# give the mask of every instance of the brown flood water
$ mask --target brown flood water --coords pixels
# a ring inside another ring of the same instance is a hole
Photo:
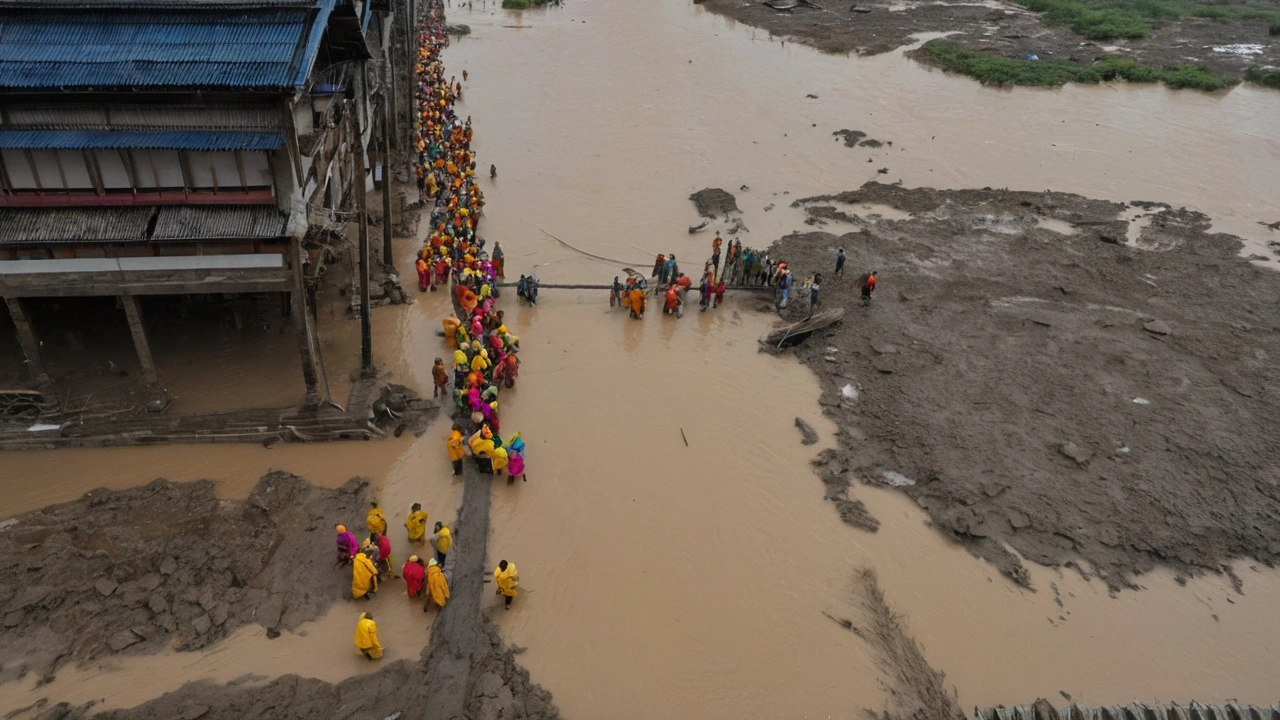
[[[962,707],[1057,696],[1059,689],[1087,703],[1157,698],[1273,702],[1280,659],[1280,574],[1239,565],[1245,596],[1217,577],[1177,586],[1166,572],[1145,576],[1146,590],[1109,598],[1103,586],[1033,567],[1037,593],[1022,591],[927,527],[927,518],[902,496],[863,487],[855,490],[884,525],[873,535],[842,525],[807,463],[834,431],[818,410],[818,383],[798,362],[757,354],[755,340],[770,322],[749,297],[734,297],[721,309],[676,320],[652,313],[641,323],[609,310],[603,294],[547,290],[538,309],[505,305],[524,346],[522,384],[504,398],[504,432],[523,431],[528,442],[529,483],[495,487],[491,552],[519,563],[526,593],[498,620],[508,641],[530,648],[520,659],[570,717],[855,717],[886,702],[882,676],[867,645],[823,616],[858,617],[849,597],[854,568],[870,565],[931,663],[959,689]],[[1263,238],[1280,186],[1275,118],[1280,96],[1242,87],[1222,97],[1129,87],[995,91],[918,67],[895,54],[869,59],[825,56],[707,13],[683,0],[576,4],[546,12],[505,12],[479,2],[450,16],[474,29],[444,55],[453,73],[470,72],[462,111],[475,119],[480,163],[495,163],[484,234],[504,242],[513,276],[533,268],[543,280],[608,281],[620,268],[581,257],[542,234],[541,228],[584,250],[645,267],[657,252],[676,252],[688,269],[708,254],[709,237],[685,231],[697,221],[686,196],[705,186],[735,191],[755,247],[801,225],[791,198],[853,188],[872,177],[915,185],[1060,189],[1119,200],[1157,200],[1204,210],[1224,229]],[[440,421],[422,438],[321,446],[144,448],[4,454],[5,515],[75,498],[93,487],[212,477],[225,497],[243,496],[267,468],[286,469],[328,486],[358,474],[372,478],[397,527],[409,502],[422,501],[434,519],[452,520],[461,493],[448,477]],[[42,696],[129,706],[192,679],[297,673],[334,680],[371,669],[350,650],[355,608],[341,603],[323,619],[272,642],[250,627],[207,653],[116,659],[106,667],[67,671],[37,692],[24,682],[0,686],[0,708],[21,707]],[[436,333],[445,299],[419,295],[415,306],[375,310],[376,353],[399,381],[429,389],[429,360],[444,353]],[[428,635],[422,614],[391,592],[376,600],[392,658],[416,656]],[[846,149],[830,132],[858,129],[894,147]],[[338,326],[327,358],[351,356],[355,333]],[[816,427],[823,444],[803,448],[792,422],[800,415]]]

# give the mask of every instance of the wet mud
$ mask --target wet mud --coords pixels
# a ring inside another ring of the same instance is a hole
[[[929,666],[919,643],[910,636],[901,617],[894,612],[886,599],[873,569],[863,568],[855,574],[853,592],[863,612],[859,622],[827,614],[830,619],[859,637],[870,647],[876,656],[887,695],[886,706],[879,716],[887,720],[894,718],[911,718],[915,720],[961,720],[966,716],[960,708],[956,690],[947,687],[946,674]],[[869,717],[877,717],[875,710],[867,709]]]
[[[693,193],[690,197],[696,208],[699,215],[708,218],[714,218],[726,216],[730,213],[740,212],[734,195],[720,188],[707,188]]]
[[[1120,55],[1157,67],[1199,62],[1218,72],[1240,77],[1250,65],[1269,66],[1280,64],[1280,42],[1270,34],[1266,21],[1221,22],[1198,19],[1167,20],[1157,24],[1146,39],[1091,42],[1063,27],[1043,25],[1040,16],[1014,4],[975,2],[903,2],[899,0],[869,0],[865,2],[832,2],[780,12],[761,3],[738,0],[705,0],[701,6],[780,37],[808,44],[826,52],[877,55],[915,42],[914,36],[924,33],[949,33],[948,39],[964,46],[1014,58],[1035,54],[1042,60],[1068,60],[1088,65],[1103,55]],[[855,12],[854,7],[870,12]]]
[[[857,191],[797,201],[797,205],[874,203],[913,213],[907,220],[883,220],[842,236],[821,232],[796,233],[778,240],[771,255],[791,262],[800,276],[832,269],[838,246],[849,254],[848,279],[824,281],[824,307],[847,307],[844,323],[815,333],[795,354],[822,378],[824,412],[840,425],[839,447],[815,461],[831,500],[848,503],[848,485],[859,481],[902,490],[929,513],[935,525],[1023,585],[1030,584],[1021,557],[1046,566],[1069,566],[1116,589],[1137,587],[1136,576],[1161,564],[1182,575],[1221,571],[1232,558],[1249,558],[1272,567],[1280,555],[1279,500],[1274,491],[1280,448],[1271,421],[1280,410],[1272,364],[1280,345],[1272,304],[1280,289],[1280,277],[1238,257],[1239,239],[1211,232],[1203,214],[1156,205],[1153,220],[1130,240],[1120,204],[1066,194],[990,190],[938,191],[868,183]],[[871,307],[860,307],[851,279],[874,269],[881,280]],[[804,312],[796,302],[786,311],[798,319]]]
[[[211,481],[177,484],[162,480],[129,490],[88,492],[82,499],[11,518],[0,532],[0,550],[6,560],[0,568],[0,658],[0,678],[8,682],[33,672],[44,683],[61,667],[110,655],[156,652],[164,648],[197,651],[223,639],[239,627],[256,622],[274,634],[317,618],[329,605],[350,595],[348,574],[331,572],[332,553],[318,551],[332,546],[332,518],[363,516],[368,482],[356,478],[336,490],[316,488],[297,476],[276,472],[263,477],[246,500],[218,500]]]
[[[418,718],[426,716],[433,703],[433,689],[426,681],[426,661],[399,660],[371,674],[355,676],[337,684],[290,674],[266,682],[251,675],[226,684],[197,681],[134,708],[96,712],[92,703],[80,707],[60,702],[39,710],[35,720],[78,720],[91,717],[101,720],[240,720],[244,718],[278,718],[282,720],[311,720],[315,718]],[[479,720],[554,720],[559,717],[549,693],[531,681],[528,672],[518,666],[513,656],[520,650],[504,645],[495,627],[487,621],[479,628],[475,675],[467,690],[467,717]]]

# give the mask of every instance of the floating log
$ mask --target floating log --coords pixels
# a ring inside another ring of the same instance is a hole
[[[778,348],[802,341],[815,331],[823,329],[841,321],[845,313],[844,308],[837,308],[817,313],[803,320],[773,331],[760,340],[771,348]]]

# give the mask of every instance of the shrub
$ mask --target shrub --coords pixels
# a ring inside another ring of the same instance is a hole
[[[1192,88],[1204,91],[1215,91],[1230,87],[1240,83],[1239,79],[1219,74],[1200,64],[1187,64],[1168,68],[1161,73],[1161,79],[1170,87],[1174,89]]]
[[[1159,81],[1161,77],[1160,72],[1154,68],[1142,64],[1131,59],[1108,56],[1103,58],[1092,67],[1104,81],[1120,79],[1135,83],[1150,83]]]
[[[944,40],[931,40],[921,48],[932,61],[945,69],[973,77],[985,85],[1005,86],[1018,85],[1058,87],[1068,82],[1095,83],[1100,82],[1100,76],[1090,68],[1073,63],[1052,61],[1029,61],[1012,59],[971,50]]]
[[[1255,67],[1247,68],[1245,79],[1253,83],[1277,89],[1280,89],[1280,69],[1269,69],[1265,70]]]

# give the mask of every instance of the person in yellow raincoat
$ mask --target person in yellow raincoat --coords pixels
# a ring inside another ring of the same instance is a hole
[[[447,555],[452,545],[452,538],[450,529],[440,521],[435,524],[435,530],[433,541],[436,551],[436,559],[442,567],[445,563]]]
[[[378,588],[377,578],[378,572],[374,563],[367,552],[359,552],[353,558],[352,599],[371,598],[375,595]]]
[[[371,613],[365,612],[360,615],[354,635],[354,642],[358,652],[371,660],[375,660],[381,658],[383,654],[383,648],[379,642],[377,635],[377,627]]]
[[[501,471],[506,468],[509,462],[509,456],[505,447],[497,446],[489,453],[492,460],[492,464],[495,474],[501,474]]]
[[[447,581],[436,559],[432,557],[428,562],[426,579],[428,591],[423,610],[427,613],[433,604],[441,608],[445,606],[450,596],[450,592]]]
[[[493,573],[497,587],[497,594],[504,595],[505,608],[509,610],[513,599],[518,593],[518,584],[519,580],[515,564],[503,559]]]
[[[464,437],[459,424],[454,423],[451,432],[446,441],[449,458],[453,466],[453,476],[459,476],[462,472],[462,462],[466,455],[464,447]]]
[[[491,473],[492,469],[492,454],[494,447],[492,432],[487,424],[481,426],[480,430],[473,434],[468,440],[472,455],[476,458],[482,472]]]
[[[378,507],[376,502],[372,502],[366,518],[366,526],[370,533],[386,534],[387,524],[385,516],[382,510]]]
[[[471,370],[482,372],[490,367],[487,350],[481,349],[472,359],[470,365]]]
[[[446,345],[451,348],[457,349],[457,331],[462,324],[460,320],[451,315],[443,318],[442,323]]]
[[[459,349],[454,351],[453,359],[455,368],[458,367],[464,367],[469,365],[469,361],[467,357],[467,353],[463,349]]]
[[[428,520],[428,513],[422,511],[420,503],[414,503],[411,507],[411,512],[408,516],[405,522],[409,542],[413,543],[422,544],[425,540],[425,531]]]

